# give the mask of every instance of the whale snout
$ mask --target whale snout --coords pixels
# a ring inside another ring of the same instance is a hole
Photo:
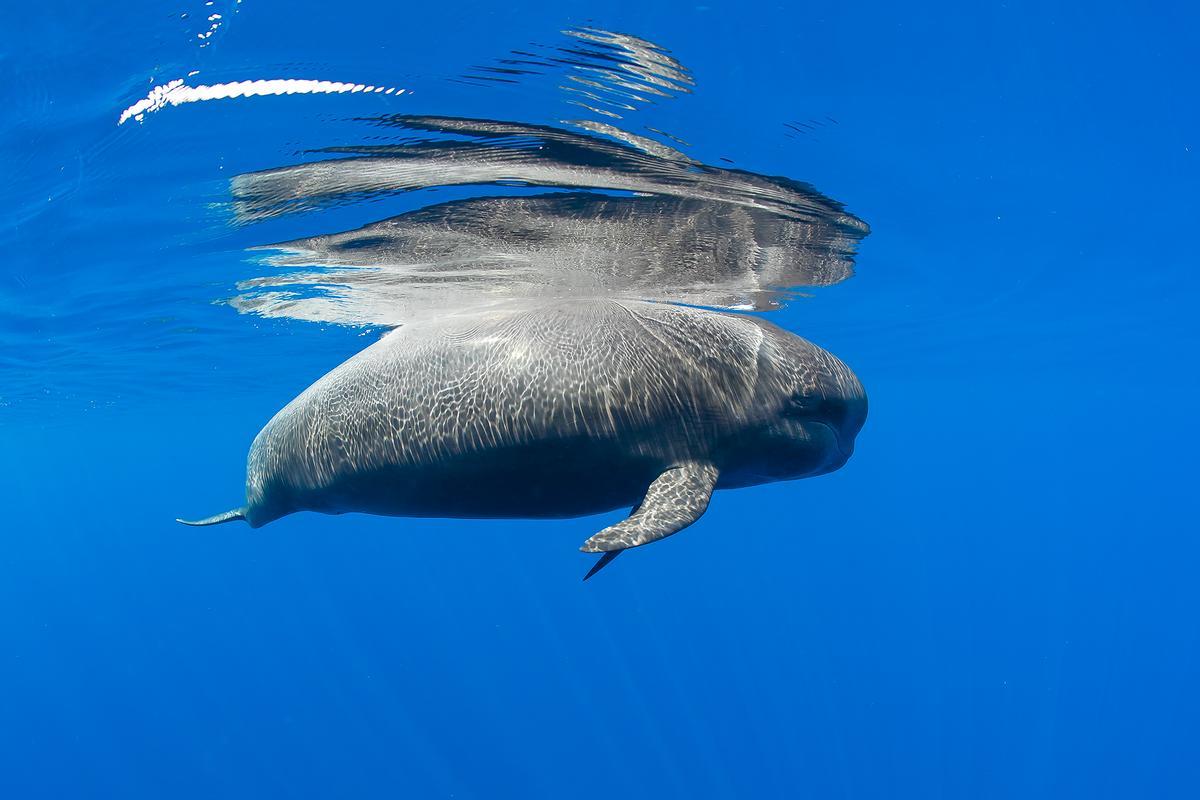
[[[861,383],[851,370],[835,356],[802,340],[798,340],[787,397],[781,409],[784,437],[794,437],[797,448],[795,471],[810,474],[824,474],[841,468],[854,452],[856,437],[864,425],[867,413],[867,398]]]
[[[822,472],[830,472],[838,470],[848,462],[854,451],[857,429],[845,430],[833,424],[825,423],[820,423],[818,427],[823,427],[827,432],[829,445],[824,450],[825,457]]]
[[[836,421],[835,427],[837,431],[839,446],[847,458],[853,453],[855,441],[858,434],[864,426],[867,414],[867,398],[860,388],[858,394],[846,399],[843,403],[840,419]]]
[[[785,410],[785,415],[809,425],[814,425],[827,429],[832,438],[836,440],[837,448],[848,457],[853,451],[855,439],[865,422],[867,408],[865,393],[859,392],[823,391],[814,394],[793,397]]]
[[[837,437],[839,447],[847,459],[852,454],[856,437],[865,423],[867,412],[867,399],[864,388],[852,370],[838,359],[826,353],[831,364],[821,388],[823,421],[832,427]]]

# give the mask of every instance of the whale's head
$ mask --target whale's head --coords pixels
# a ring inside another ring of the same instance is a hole
[[[850,368],[835,356],[810,342],[763,321],[756,319],[764,335],[758,358],[758,402],[762,415],[752,446],[762,455],[746,466],[749,480],[777,480],[812,476],[832,472],[846,463],[853,451],[856,438],[866,419],[867,399],[862,385]]]

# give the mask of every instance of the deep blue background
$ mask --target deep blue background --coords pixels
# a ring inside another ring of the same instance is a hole
[[[234,15],[232,3],[35,4],[7,12],[0,61],[0,500],[0,797],[447,797],[1192,798],[1200,795],[1196,364],[1199,16],[1193,3],[779,3],[526,3],[507,5],[246,1]],[[776,321],[832,350],[855,368],[870,394],[871,414],[852,462],[830,477],[719,494],[701,523],[672,540],[627,555],[587,585],[578,543],[618,515],[561,522],[467,522],[297,515],[264,528],[182,529],[171,520],[238,504],[246,446],[273,411],[375,334],[240,316],[217,301],[254,272],[243,246],[363,223],[418,201],[410,198],[233,230],[222,203],[229,174],[296,161],[299,148],[350,142],[363,133],[351,116],[383,112],[444,113],[546,122],[578,116],[551,81],[511,87],[468,87],[445,79],[587,20],[664,44],[696,73],[696,93],[631,114],[628,126],[654,125],[690,141],[692,155],[811,181],[873,224],[855,279],[777,313]],[[118,129],[116,116],[151,86],[194,71],[193,82],[302,76],[407,87],[411,96],[274,98],[173,107]],[[839,122],[815,138],[787,138],[783,122],[831,116]],[[214,9],[229,22],[201,49],[194,37]]]

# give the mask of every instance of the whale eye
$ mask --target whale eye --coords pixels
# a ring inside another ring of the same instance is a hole
[[[811,418],[820,414],[825,404],[824,398],[816,396],[798,394],[790,397],[786,400],[782,411],[783,416],[803,418]]]
[[[805,395],[797,394],[789,398],[781,412],[787,418],[814,420],[839,428],[845,423],[849,408],[847,403],[839,398],[832,398],[815,395]]]

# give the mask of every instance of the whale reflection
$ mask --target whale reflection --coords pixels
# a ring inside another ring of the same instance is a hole
[[[473,84],[522,82],[532,76],[548,75],[567,82],[558,85],[568,103],[605,117],[619,119],[641,106],[690,92],[695,82],[690,70],[659,45],[635,36],[584,26],[562,30],[567,42],[552,44],[529,43],[529,49],[512,50],[508,55],[489,64],[476,65],[458,77],[457,82]]]

